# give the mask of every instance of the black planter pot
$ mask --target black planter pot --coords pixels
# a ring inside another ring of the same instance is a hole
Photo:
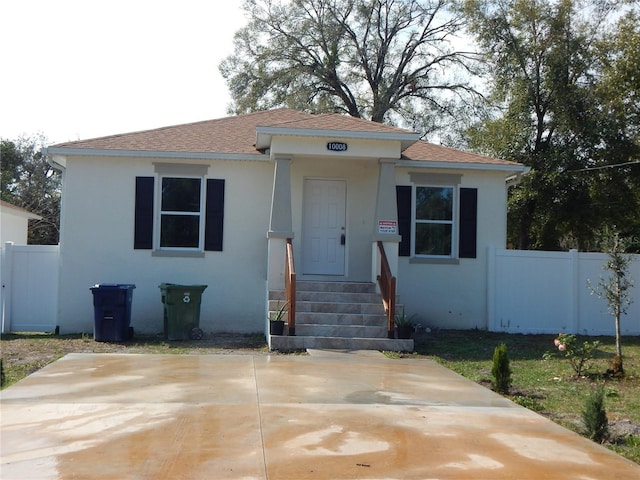
[[[271,335],[283,335],[285,322],[282,320],[270,320],[270,331]]]
[[[397,338],[400,339],[410,339],[414,330],[414,326],[398,326],[396,327],[397,331]]]

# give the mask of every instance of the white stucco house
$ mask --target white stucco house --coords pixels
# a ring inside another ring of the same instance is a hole
[[[21,245],[26,245],[28,237],[28,224],[29,220],[40,220],[42,217],[27,210],[16,206],[4,201],[0,200],[0,245],[4,245],[6,241]]]
[[[91,331],[93,315],[90,287],[97,283],[135,284],[131,321],[137,332],[156,333],[162,330],[163,313],[158,286],[162,283],[209,285],[202,297],[200,325],[204,331],[268,332],[268,310],[284,297],[287,251],[292,252],[296,278],[295,309],[288,336],[270,339],[274,347],[341,346],[338,341],[322,343],[321,338],[355,337],[383,342],[393,335],[392,325],[386,317],[376,280],[383,272],[381,247],[396,283],[397,305],[424,325],[462,329],[487,327],[487,247],[504,248],[506,239],[506,205],[508,184],[528,170],[522,165],[426,143],[414,132],[337,114],[313,115],[284,108],[232,117],[55,145],[48,148],[49,161],[63,172],[60,250],[61,258],[58,324],[62,332]]]

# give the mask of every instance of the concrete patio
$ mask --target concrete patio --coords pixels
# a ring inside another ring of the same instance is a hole
[[[619,480],[640,478],[639,466],[428,360],[390,360],[377,353],[312,351],[310,356],[69,354],[1,393],[1,449],[0,478],[5,479],[474,479],[508,479]]]

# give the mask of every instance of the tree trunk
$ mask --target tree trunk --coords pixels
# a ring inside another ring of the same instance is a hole
[[[615,313],[615,323],[616,345],[616,351],[617,361],[614,362],[614,370],[617,370],[613,373],[621,375],[624,374],[623,360],[622,356],[621,343],[620,323],[621,311],[619,308],[616,308]]]

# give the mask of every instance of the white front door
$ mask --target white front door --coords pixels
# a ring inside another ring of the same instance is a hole
[[[303,274],[334,275],[345,275],[345,269],[346,182],[341,180],[327,180],[305,179],[304,184],[303,225]]]

